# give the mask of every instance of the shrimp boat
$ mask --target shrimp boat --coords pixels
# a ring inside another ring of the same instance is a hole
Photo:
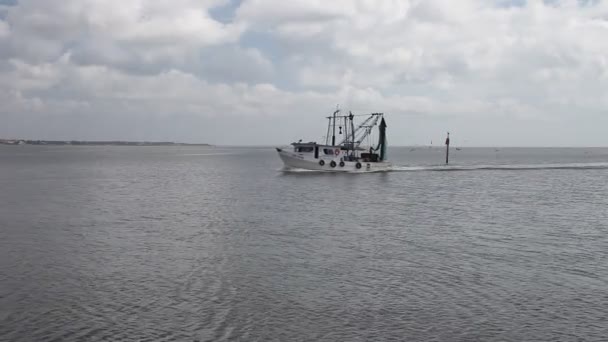
[[[327,117],[328,121],[327,131],[325,144],[319,144],[315,142],[305,142],[300,141],[292,143],[293,149],[277,148],[276,149],[286,169],[301,169],[319,171],[344,172],[360,172],[389,171],[392,165],[387,159],[387,151],[386,124],[383,113],[375,113],[359,115],[355,115],[351,112],[347,115],[342,115],[340,110],[336,110],[332,116]],[[365,117],[359,124],[355,127],[355,117]],[[372,142],[372,134],[377,132],[377,143]],[[342,140],[336,145],[337,135]]]

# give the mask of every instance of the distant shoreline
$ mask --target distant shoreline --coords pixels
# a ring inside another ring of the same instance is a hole
[[[58,145],[63,146],[67,145],[88,146],[206,146],[210,147],[213,145],[207,144],[164,142],[136,141],[86,141],[70,140],[66,141],[52,140],[38,140],[16,139],[0,139],[0,145]]]

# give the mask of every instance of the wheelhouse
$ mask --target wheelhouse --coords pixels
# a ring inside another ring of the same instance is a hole
[[[316,159],[325,159],[327,158],[332,159],[342,154],[343,149],[339,146],[320,145],[315,142],[303,143],[291,143],[294,147],[293,152],[299,154],[303,156],[308,156],[312,157]]]
[[[311,142],[307,143],[291,143],[294,147],[294,152],[297,153],[310,153],[314,152],[314,151],[317,146],[318,145],[314,142]]]

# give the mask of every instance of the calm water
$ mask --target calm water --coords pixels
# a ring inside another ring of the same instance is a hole
[[[272,148],[88,147],[0,146],[0,340],[5,341],[430,341],[604,341],[608,340],[608,149],[465,149],[452,152],[453,167],[442,167],[443,150],[423,148],[392,148],[388,154],[400,166],[390,173],[354,174],[284,173]]]

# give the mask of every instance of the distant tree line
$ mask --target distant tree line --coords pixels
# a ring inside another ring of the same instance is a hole
[[[25,145],[23,144],[32,145],[116,145],[139,146],[171,146],[175,145],[180,146],[211,146],[207,144],[192,144],[169,142],[150,142],[146,141],[142,142],[132,141],[82,141],[72,140],[68,141],[50,140],[34,140],[12,139],[0,139],[0,144],[11,145]]]

